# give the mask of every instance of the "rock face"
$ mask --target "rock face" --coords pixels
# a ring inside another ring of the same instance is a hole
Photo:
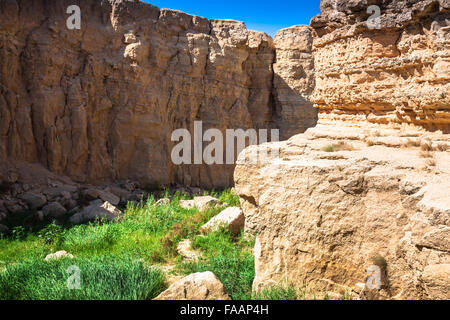
[[[426,0],[378,2],[382,13],[378,27],[369,29],[367,8],[376,1],[323,0],[322,14],[312,19],[315,84],[312,100],[320,110],[318,126],[285,142],[250,147],[240,157],[235,173],[236,192],[240,195],[246,222],[246,233],[257,235],[255,250],[256,276],[254,290],[285,281],[319,290],[346,292],[365,287],[360,297],[399,299],[450,299],[448,268],[449,261],[450,199],[448,194],[450,177],[450,95],[450,62],[449,1]],[[253,162],[266,148],[279,151],[279,156]],[[375,289],[370,285],[371,277],[367,272],[378,267],[380,284]]]
[[[285,140],[296,134],[306,131],[309,128],[314,127],[317,122],[317,115],[318,111],[313,105],[311,98],[314,88],[314,61],[312,53],[313,45],[312,29],[307,26],[300,25],[280,30],[276,35],[274,39],[274,43],[276,51],[276,61],[274,65],[274,93],[275,105],[281,131],[281,140]]]
[[[314,30],[314,42],[315,88],[312,100],[320,110],[319,124],[337,125],[341,122],[358,126],[385,126],[398,128],[408,126],[449,132],[450,124],[450,24],[450,2],[446,0],[351,1],[339,0],[323,0],[321,4],[322,14],[312,19],[311,25]],[[378,4],[381,11],[379,20],[373,19],[367,9],[372,4]]]
[[[299,31],[304,50],[292,42],[293,49],[283,46],[276,67],[279,72],[274,90],[274,69],[275,47],[271,38],[264,33],[247,30],[243,23],[230,20],[210,20],[169,9],[160,9],[137,0],[78,1],[81,12],[81,30],[70,30],[66,27],[67,9],[74,2],[66,0],[37,1],[32,4],[23,0],[9,0],[0,2],[0,162],[7,158],[40,163],[54,173],[67,175],[78,182],[98,184],[129,179],[146,184],[179,184],[215,188],[232,185],[233,165],[225,166],[190,165],[174,166],[169,155],[175,143],[170,140],[174,129],[187,128],[193,133],[194,120],[203,120],[203,131],[210,128],[225,129],[266,129],[281,127],[283,136],[304,131],[311,123],[309,105],[303,100],[299,103],[293,101],[303,92],[311,92],[309,75],[306,81],[300,80],[305,74],[300,70],[292,77],[286,74],[292,66],[282,67],[283,62],[300,59],[305,66],[305,72],[310,73],[310,37],[306,29]],[[308,114],[308,122],[301,121],[303,111]],[[278,38],[283,39],[289,36],[285,30]],[[296,105],[304,106],[295,111]]]
[[[230,300],[230,299],[223,285],[217,277],[211,272],[206,272],[202,273],[198,273],[192,274],[174,283],[165,291],[158,296],[155,300]]]
[[[246,221],[246,233],[257,235],[255,250],[256,277],[254,284],[255,290],[287,280],[302,286],[306,284],[317,291],[325,290],[333,292],[345,289],[351,291],[356,284],[366,282],[367,270],[373,263],[373,257],[381,256],[387,263],[387,275],[377,296],[384,298],[421,299],[449,298],[450,291],[443,291],[450,283],[450,277],[433,276],[432,270],[439,267],[440,274],[447,274],[450,257],[449,233],[450,227],[450,199],[448,195],[450,176],[450,152],[433,152],[433,160],[424,157],[419,147],[404,149],[377,145],[369,147],[363,140],[345,140],[332,134],[327,137],[317,138],[312,134],[315,129],[309,129],[306,134],[293,137],[289,141],[276,144],[280,149],[280,157],[258,165],[246,162],[237,166],[235,174],[236,192],[240,195]],[[332,144],[346,146],[342,151],[326,152],[323,148]],[[254,146],[245,150],[247,154],[254,154],[260,151],[261,147]]]

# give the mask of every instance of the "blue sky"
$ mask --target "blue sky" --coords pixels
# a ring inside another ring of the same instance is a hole
[[[213,0],[209,1],[187,0],[142,0],[161,8],[169,8],[181,10],[190,14],[202,16],[211,19],[232,19],[242,21],[246,23],[248,29],[263,31],[272,36],[280,29],[299,24],[309,24],[311,18],[320,13],[320,0],[299,0],[295,1],[273,0],[248,1],[242,0],[225,0],[221,1]]]

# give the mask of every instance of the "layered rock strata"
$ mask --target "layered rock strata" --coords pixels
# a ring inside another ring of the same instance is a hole
[[[319,123],[334,125],[375,126],[382,126],[398,128],[412,126],[421,129],[450,131],[450,4],[449,0],[379,1],[356,1],[324,0],[321,4],[322,13],[311,20],[311,25],[314,30],[314,56],[316,88],[314,92],[313,101],[320,110]],[[377,18],[375,9],[368,10],[370,5],[377,5],[381,16]]]

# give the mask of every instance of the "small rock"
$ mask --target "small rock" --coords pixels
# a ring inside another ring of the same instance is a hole
[[[45,257],[45,261],[56,260],[64,258],[72,259],[74,258],[73,255],[72,255],[65,251],[58,251],[58,252],[51,254],[50,254]]]
[[[82,211],[74,215],[70,218],[70,222],[76,224],[84,223],[85,222],[94,221],[98,219],[105,219],[109,221],[113,220],[117,217],[123,213],[114,206],[108,202],[100,203],[96,200],[95,203],[91,204],[83,209]]]
[[[26,209],[25,207],[21,205],[19,201],[11,200],[9,200],[4,202],[4,205],[9,212],[13,214],[15,213],[19,213],[25,211]]]
[[[122,186],[122,187],[130,192],[131,192],[135,191],[138,187],[138,184],[136,182],[126,181]]]
[[[208,271],[209,272],[198,273],[192,274],[174,283],[165,291],[158,296],[155,300],[230,300],[230,299],[223,285],[217,277],[213,273]]]
[[[194,251],[192,250],[191,246],[191,242],[189,239],[185,239],[178,244],[177,249],[176,249],[178,254],[180,255],[182,259],[186,261],[197,262],[199,258],[198,254]]]
[[[240,208],[236,207],[229,207],[213,218],[207,223],[201,227],[200,231],[204,233],[217,231],[221,226],[228,228],[231,232],[235,234],[239,234],[244,227],[245,223],[245,218],[244,214]]]
[[[49,216],[55,218],[59,218],[67,213],[67,210],[58,202],[51,202],[42,209],[44,216]]]
[[[180,200],[179,203],[182,208],[189,210],[194,208],[195,207],[195,203],[194,200]]]
[[[60,195],[65,199],[68,200],[72,198],[71,193],[67,191],[61,191]]]
[[[92,188],[90,188],[83,191],[83,194],[86,199],[86,200],[90,201],[98,199],[100,196],[100,190]]]
[[[209,208],[214,206],[219,202],[218,199],[215,198],[210,196],[202,196],[200,197],[195,197],[194,200],[195,208],[196,206],[199,211],[203,211]]]
[[[46,197],[42,194],[37,192],[26,192],[20,197],[28,206],[31,210],[39,209],[43,207],[47,202],[47,201]]]
[[[166,206],[170,204],[170,199],[168,198],[165,198],[158,200],[155,205],[158,206]]]
[[[77,202],[74,200],[70,198],[71,199],[65,199],[65,198],[61,200],[61,204],[69,211],[73,209],[77,206]]]

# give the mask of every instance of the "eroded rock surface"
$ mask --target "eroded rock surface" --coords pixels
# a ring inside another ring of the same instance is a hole
[[[314,88],[315,81],[314,76],[313,42],[312,29],[308,26],[298,25],[278,31],[274,39],[274,43],[276,52],[276,60],[274,66],[274,93],[275,105],[281,131],[281,140],[285,140],[296,134],[301,133],[316,125],[318,110],[313,105],[311,98]]]
[[[310,120],[303,123],[301,112],[295,109],[295,96],[304,91],[310,92],[310,78],[300,85],[292,84],[298,92],[290,93],[288,102],[281,91],[289,88],[277,79],[278,107],[281,113],[277,115],[273,94],[275,48],[272,38],[263,33],[247,30],[242,22],[230,20],[211,20],[170,9],[163,9],[135,0],[80,1],[81,15],[81,30],[70,30],[66,27],[67,9],[73,2],[66,0],[39,1],[9,0],[0,2],[0,162],[7,158],[40,163],[54,173],[67,175],[77,182],[98,184],[129,179],[143,184],[164,185],[179,184],[212,188],[231,186],[234,166],[174,165],[171,160],[171,151],[176,142],[171,142],[171,134],[175,129],[186,128],[193,134],[194,121],[202,119],[204,132],[209,128],[226,129],[266,129],[281,127],[283,135],[302,132],[311,124]],[[295,59],[284,56],[290,49],[284,48],[276,65],[282,78],[290,79],[284,72],[283,61]],[[303,30],[298,38],[307,38],[304,49],[293,43],[298,52],[310,52],[311,43],[309,34]],[[310,53],[306,53],[305,71],[311,73]],[[292,77],[295,82],[305,75],[299,72]],[[286,31],[280,36],[281,40],[288,36]]]
[[[373,263],[373,257],[381,256],[387,263],[387,272],[377,296],[382,298],[423,299],[450,298],[449,291],[441,291],[450,284],[450,278],[433,276],[432,270],[439,269],[440,274],[446,274],[450,256],[448,233],[450,225],[450,152],[437,150],[426,153],[418,146],[389,147],[382,145],[368,145],[364,138],[364,132],[352,132],[362,140],[345,138],[331,130],[325,135],[324,128],[308,129],[305,134],[295,136],[288,141],[269,145],[280,150],[280,157],[254,164],[244,160],[235,170],[236,192],[240,195],[246,222],[246,233],[257,235],[255,250],[256,276],[253,289],[258,290],[286,279],[298,285],[308,285],[318,291],[351,291],[357,284],[366,282],[366,271]],[[255,146],[247,149],[240,157],[250,159],[262,150],[262,146]],[[432,139],[450,142],[449,136],[430,134],[419,138],[425,140]]]
[[[354,1],[336,0],[322,0],[321,5],[322,13],[311,21],[314,37],[315,88],[312,101],[320,108],[319,123],[337,125],[341,122],[367,127],[385,125],[398,128],[407,125],[434,130],[440,129],[448,132],[450,127],[450,4],[448,0],[378,1],[358,0]],[[371,14],[366,11],[372,3],[379,5],[381,15],[379,20],[370,19]]]
[[[311,20],[315,77],[315,86],[312,99],[319,111],[318,125],[284,142],[250,147],[242,154],[235,172],[236,191],[240,196],[246,222],[246,233],[257,235],[255,250],[256,277],[254,283],[255,291],[286,280],[301,287],[306,285],[319,292],[353,292],[370,299],[449,299],[448,265],[450,258],[448,235],[450,224],[450,135],[450,74],[449,1],[428,0],[375,2],[359,0],[354,1],[324,0],[321,6],[322,14]],[[379,4],[381,11],[380,24],[372,28],[367,24],[370,14],[366,13],[370,4]],[[380,267],[380,287],[369,286],[367,271],[374,266]],[[279,156],[262,157],[268,150],[278,150]]]

